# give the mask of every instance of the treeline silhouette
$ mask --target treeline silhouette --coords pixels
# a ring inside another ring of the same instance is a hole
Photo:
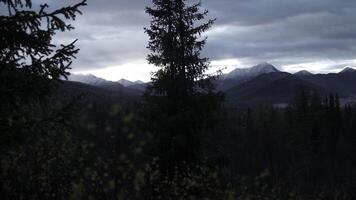
[[[301,89],[297,96],[294,104],[282,109],[278,108],[268,107],[240,110],[228,111],[227,120],[221,125],[222,129],[217,132],[211,141],[220,148],[215,157],[218,166],[225,166],[229,173],[234,177],[239,174],[254,176],[265,169],[269,171],[269,181],[273,184],[281,184],[293,188],[302,193],[319,190],[326,193],[335,194],[339,191],[344,194],[354,195],[355,187],[355,179],[354,168],[356,160],[353,155],[355,151],[356,111],[355,105],[340,106],[338,96],[331,94],[325,97]]]
[[[222,94],[214,92],[213,77],[203,75],[208,66],[208,59],[199,57],[206,40],[198,37],[211,26],[214,20],[194,26],[196,22],[204,19],[209,12],[200,12],[200,4],[187,6],[183,0],[153,0],[153,7],[146,10],[152,17],[151,26],[146,31],[150,37],[149,47],[152,52],[147,60],[160,67],[141,102],[117,101],[109,97],[97,97],[78,91],[74,92],[60,78],[66,76],[76,53],[75,43],[59,46],[51,43],[57,31],[67,31],[73,28],[62,19],[74,20],[86,1],[48,13],[46,5],[41,6],[37,12],[32,9],[31,0],[0,0],[0,5],[7,7],[8,15],[0,15],[0,109],[0,190],[2,199],[354,199],[356,174],[354,153],[356,149],[356,105],[341,105],[336,93],[325,97],[302,88],[296,96],[295,103],[286,108],[263,107],[250,109],[235,109],[224,107]]]

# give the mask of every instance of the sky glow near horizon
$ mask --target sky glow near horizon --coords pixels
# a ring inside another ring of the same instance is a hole
[[[314,73],[338,72],[347,67],[356,67],[356,26],[353,26],[356,16],[356,0],[295,0],[291,1],[279,0],[202,0],[203,9],[209,9],[209,18],[217,18],[216,24],[206,33],[208,37],[207,44],[201,55],[211,58],[211,69],[206,73],[213,73],[220,69],[225,73],[229,72],[236,68],[250,67],[262,62],[268,62],[274,65],[280,70],[293,73],[302,70],[307,70]],[[133,81],[138,80],[149,81],[151,73],[158,68],[147,63],[146,57],[149,52],[146,48],[148,39],[142,28],[149,26],[150,18],[145,12],[145,7],[151,5],[151,0],[103,0],[99,1],[88,0],[88,6],[82,9],[83,15],[77,17],[76,21],[72,23],[75,29],[67,33],[61,33],[56,36],[56,42],[65,44],[78,38],[77,45],[81,50],[74,61],[71,72],[78,74],[90,74],[113,81],[123,78]],[[58,1],[52,0],[34,0],[35,6],[41,3],[48,3],[53,9],[80,1],[67,0]],[[198,0],[187,0],[188,5]]]

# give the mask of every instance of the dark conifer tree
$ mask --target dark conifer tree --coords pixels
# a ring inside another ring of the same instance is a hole
[[[152,16],[151,27],[144,30],[149,36],[150,40],[148,48],[153,52],[147,57],[150,64],[154,64],[160,68],[154,75],[152,79],[153,83],[153,92],[160,95],[165,95],[170,98],[174,99],[179,98],[186,98],[197,93],[201,89],[207,89],[208,84],[201,84],[206,77],[205,72],[208,68],[208,58],[201,58],[200,52],[206,43],[206,38],[199,40],[198,37],[212,26],[214,19],[195,27],[196,22],[204,19],[209,11],[199,12],[200,3],[192,6],[186,6],[185,0],[153,0],[154,7],[146,9],[147,13]]]
[[[148,56],[149,63],[153,64],[159,68],[157,72],[153,74],[152,85],[147,89],[145,100],[146,110],[149,114],[150,129],[155,133],[158,151],[157,155],[164,159],[164,157],[168,159],[174,157],[179,161],[185,160],[187,161],[196,160],[202,139],[201,135],[198,134],[208,122],[209,116],[209,112],[219,106],[222,96],[215,93],[211,77],[205,73],[209,66],[208,58],[201,57],[201,51],[205,44],[207,38],[201,38],[202,34],[211,27],[214,21],[211,19],[206,22],[200,22],[207,16],[208,11],[200,12],[200,2],[189,7],[184,0],[153,0],[153,6],[145,10],[152,18],[150,27],[145,30],[149,37],[149,42],[148,49],[152,51]]]
[[[35,116],[40,112],[36,107],[38,101],[44,98],[49,94],[54,83],[59,81],[61,77],[66,77],[73,59],[78,51],[74,45],[75,41],[69,44],[57,46],[52,39],[57,32],[71,31],[74,27],[64,21],[67,20],[75,20],[77,14],[81,14],[79,7],[86,5],[86,0],[72,6],[65,7],[49,12],[47,4],[42,5],[37,9],[32,7],[32,0],[0,0],[0,6],[6,9],[1,9],[3,13],[0,14],[0,99],[1,103],[0,110],[0,129],[2,140],[5,144],[9,144],[9,140],[16,140],[15,135],[19,135],[22,130],[29,131],[38,121],[39,116]],[[32,112],[36,110],[37,114]]]
[[[49,11],[47,3],[40,6],[33,6],[31,0],[0,0],[0,131],[0,175],[1,179],[0,188],[2,199],[69,199],[71,188],[75,177],[73,161],[76,159],[71,132],[69,132],[68,123],[74,124],[71,120],[71,104],[66,105],[51,96],[55,85],[60,81],[61,77],[66,77],[73,59],[79,50],[75,46],[75,41],[65,45],[57,45],[53,39],[57,32],[71,31],[73,28],[66,20],[75,20],[76,16],[81,13],[79,9],[86,4],[86,0],[78,0],[78,4]]]

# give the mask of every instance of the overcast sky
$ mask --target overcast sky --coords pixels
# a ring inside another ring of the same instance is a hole
[[[338,71],[346,66],[354,67],[356,63],[356,0],[202,0],[203,7],[210,11],[209,17],[218,19],[208,34],[208,42],[203,54],[211,58],[213,69],[226,67],[226,73],[237,67],[241,68],[248,67],[263,62],[269,62],[282,70],[293,72],[305,69],[310,71],[323,73]],[[145,13],[145,6],[151,5],[151,0],[89,0],[87,7],[83,8],[84,15],[80,17],[72,24],[77,28],[69,33],[57,35],[58,41],[67,42],[75,38],[79,39],[78,45],[81,50],[72,67],[74,73],[90,73],[111,80],[117,80],[121,78],[132,80],[149,80],[150,72],[156,68],[148,65],[146,59],[148,52],[146,48],[148,39],[142,28],[149,26],[150,17]],[[75,0],[36,0],[37,3],[46,2],[54,8],[63,5],[76,2]],[[187,0],[188,4],[197,1]]]

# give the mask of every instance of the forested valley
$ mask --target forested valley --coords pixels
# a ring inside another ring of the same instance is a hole
[[[331,92],[320,93],[309,88],[300,87],[289,105],[285,107],[258,105],[251,107],[232,106],[226,102],[224,93],[215,89],[214,82],[219,76],[206,75],[210,60],[203,57],[200,53],[207,39],[198,37],[214,25],[215,19],[207,19],[209,11],[201,11],[200,3],[192,5],[183,0],[153,0],[153,5],[145,10],[151,17],[151,26],[145,29],[149,37],[149,48],[148,62],[158,67],[142,97],[117,97],[114,91],[110,94],[102,92],[93,93],[91,87],[65,81],[78,52],[75,41],[67,45],[55,46],[52,40],[57,32],[69,31],[74,28],[67,21],[75,20],[81,12],[82,7],[87,6],[85,1],[50,12],[47,5],[42,5],[39,11],[31,10],[31,0],[0,0],[0,110],[0,199],[197,199],[356,199],[356,105],[340,103],[339,94]]]

